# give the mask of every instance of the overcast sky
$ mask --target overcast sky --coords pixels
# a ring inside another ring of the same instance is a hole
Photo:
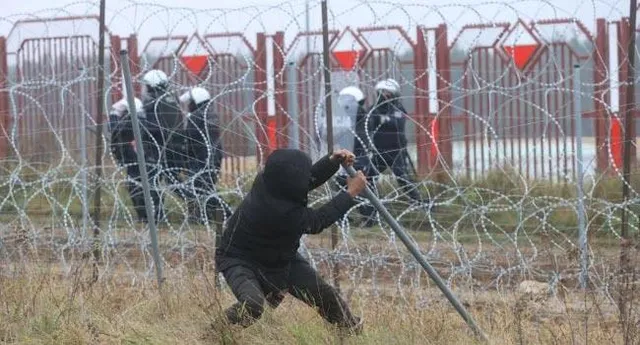
[[[331,26],[336,28],[390,25],[401,25],[414,39],[416,24],[434,27],[442,23],[448,24],[450,41],[463,25],[494,22],[514,22],[517,17],[527,20],[577,17],[592,31],[597,17],[612,20],[628,15],[628,0],[581,0],[527,1],[437,0],[389,1],[329,0]],[[253,0],[215,0],[211,1],[195,0],[165,0],[149,1],[107,0],[107,25],[113,33],[126,36],[134,32],[139,35],[141,47],[150,37],[159,36],[189,35],[196,31],[202,33],[243,32],[252,43],[256,32],[272,33],[279,30],[286,31],[286,41],[291,42],[296,33],[305,29],[305,1]],[[65,0],[3,0],[0,16],[0,35],[7,35],[14,24],[19,19],[43,17],[98,14],[98,1],[72,2]],[[54,23],[25,26],[20,32],[12,34],[13,42],[18,35],[31,36],[40,36],[44,33],[64,36],[72,32],[79,34],[93,34],[96,28],[95,23],[76,23],[69,25]],[[320,30],[320,1],[310,1],[311,15],[310,26],[312,30]],[[573,30],[565,26],[561,30]]]

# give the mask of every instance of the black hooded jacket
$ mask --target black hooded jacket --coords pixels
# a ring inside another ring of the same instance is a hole
[[[154,145],[157,145],[156,150],[153,154],[157,152],[161,154],[170,155],[181,152],[184,142],[184,136],[182,133],[182,115],[177,100],[173,94],[162,89],[151,89],[143,100],[144,109],[149,126],[150,134],[155,141]],[[157,157],[164,158],[170,159],[167,157]]]
[[[138,164],[136,152],[132,143],[135,139],[133,132],[132,120],[130,114],[127,112],[120,117],[114,113],[109,114],[109,127],[111,136],[110,145],[112,152],[118,163],[123,165],[132,164]],[[150,142],[148,124],[145,117],[139,117],[139,121],[141,128],[143,147],[145,154],[146,161],[150,163],[156,163],[153,159],[154,155],[149,153],[157,152],[156,148],[149,147],[148,143]]]
[[[298,150],[283,149],[274,151],[269,157],[263,170],[256,178],[250,191],[230,219],[223,234],[221,242],[216,251],[216,264],[219,272],[237,264],[239,259],[268,272],[279,272],[288,270],[289,264],[295,258],[302,234],[317,234],[337,221],[356,203],[348,193],[342,192],[318,209],[307,208],[307,193],[324,183],[339,170],[339,164],[331,161],[327,155],[313,165],[308,155]]]

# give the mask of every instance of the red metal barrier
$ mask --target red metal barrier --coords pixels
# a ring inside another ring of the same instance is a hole
[[[521,21],[514,25],[502,24],[464,27],[456,40],[469,32],[483,30],[486,41],[471,47],[463,60],[455,61],[452,67],[462,73],[464,109],[459,117],[465,125],[465,168],[469,178],[497,168],[506,162],[528,178],[563,179],[565,175],[573,176],[575,166],[570,157],[575,148],[575,130],[573,93],[566,90],[572,90],[573,65],[587,63],[594,48],[586,48],[587,52],[580,52],[565,37],[546,36],[550,31],[546,27],[551,25],[576,26],[577,39],[582,44],[592,47],[595,43],[593,37],[579,21],[567,20],[539,21],[529,25]],[[538,46],[528,50],[528,61],[520,61],[520,65],[510,56],[517,48],[512,37],[526,36],[523,46]],[[590,112],[595,108],[593,100],[589,104],[583,103],[583,112]],[[591,77],[582,72],[582,85],[592,84]],[[451,53],[459,48],[454,40]]]
[[[298,103],[298,109],[293,111],[298,111],[299,131],[299,148],[308,152],[315,146],[316,130],[314,123],[314,118],[317,106],[320,100],[320,96],[324,89],[322,73],[317,72],[321,70],[322,58],[322,46],[318,43],[322,41],[322,32],[303,32],[297,34],[287,48],[286,52],[288,56],[295,60],[298,73],[296,81],[287,80],[287,83],[296,83],[297,87]],[[335,30],[329,30],[329,41],[332,45],[339,33]],[[306,39],[311,43],[307,52],[305,45]]]
[[[256,128],[256,133],[258,141],[258,149],[257,156],[259,164],[264,164],[270,152],[273,148],[270,144],[274,138],[269,138],[267,129],[268,125],[268,101],[266,97],[267,91],[267,62],[266,35],[263,33],[257,33],[256,56],[255,83],[255,97],[256,101],[255,112],[257,125]]]
[[[434,133],[427,134],[427,130],[431,127],[430,124],[433,120],[429,107],[429,87],[427,58],[428,54],[426,42],[426,33],[427,29],[418,25],[417,32],[417,42],[414,55],[415,83],[415,104],[416,138],[418,173],[421,176],[426,176],[430,171],[434,164],[430,153],[433,147],[432,140]]]
[[[285,60],[286,48],[284,42],[284,32],[278,32],[273,36],[274,72],[275,110],[276,112],[276,139],[278,148],[284,148],[288,147],[289,141],[288,128],[289,130],[290,120],[289,115],[287,110],[288,106],[287,101],[287,90],[285,84],[286,77]]]
[[[450,55],[448,49],[447,29],[446,25],[442,24],[436,30],[436,48],[437,52],[436,69],[439,74],[437,81],[437,95],[439,106],[435,127],[437,130],[433,133],[438,151],[443,158],[434,163],[437,169],[444,165],[448,169],[452,169],[452,113],[451,100],[452,100],[450,87],[451,83],[451,67]]]
[[[202,44],[206,44],[206,49],[212,53],[208,57],[208,64],[202,68],[198,77],[201,84],[208,88],[215,97],[214,105],[222,123],[225,124],[222,134],[223,147],[229,158],[225,160],[226,171],[236,176],[252,168],[246,166],[247,162],[244,158],[252,155],[257,144],[251,135],[247,135],[247,119],[253,119],[253,103],[254,99],[252,78],[256,55],[256,50],[242,33],[204,34]],[[181,57],[197,55],[198,51],[191,53],[185,48],[181,53]]]
[[[111,50],[109,58],[110,69],[111,75],[110,74],[111,86],[111,102],[114,103],[118,101],[123,97],[123,93],[121,87],[119,86],[119,82],[121,74],[118,65],[119,57],[119,53],[122,47],[121,44],[121,38],[118,36],[111,36]]]
[[[608,166],[608,148],[607,131],[608,114],[606,109],[608,104],[610,104],[610,94],[607,87],[606,82],[608,75],[609,58],[608,53],[609,40],[607,27],[607,23],[605,19],[597,19],[596,35],[596,48],[593,53],[594,69],[594,93],[596,117],[595,131],[596,139],[597,171],[604,172]]]
[[[18,129],[14,140],[21,158],[34,163],[51,164],[66,156],[78,161],[81,146],[87,144],[79,142],[78,130],[86,130],[80,127],[80,117],[88,113],[95,116],[97,91],[95,79],[97,62],[97,38],[92,34],[77,32],[71,35],[65,25],[89,29],[91,33],[98,32],[98,17],[70,17],[17,21],[7,38],[7,53],[9,59],[13,59],[17,74],[14,82],[18,85],[16,96],[17,112],[14,116]],[[95,142],[94,133],[87,132],[87,143]],[[43,32],[39,37],[38,28]],[[81,23],[90,25],[75,25]]]
[[[464,150],[462,166],[469,177],[480,175],[506,162],[529,178],[560,178],[575,173],[571,155],[575,147],[573,138],[575,131],[572,85],[572,66],[577,63],[585,66],[582,76],[583,94],[589,94],[592,86],[595,100],[583,103],[584,118],[594,120],[598,170],[604,171],[613,163],[620,166],[622,158],[622,126],[609,114],[608,69],[608,22],[598,19],[595,38],[579,21],[565,19],[529,23],[474,25],[465,26],[448,47],[447,27],[442,25],[429,29],[418,27],[415,44],[401,26],[330,31],[332,62],[336,72],[341,57],[357,56],[353,70],[365,92],[371,97],[373,84],[381,78],[393,77],[402,84],[404,97],[414,98],[416,102],[404,102],[416,125],[415,130],[419,173],[425,175],[436,169],[451,168],[459,150]],[[233,33],[152,38],[141,54],[152,63],[144,67],[136,60],[138,43],[135,36],[127,37],[127,45],[132,57],[134,75],[151,67],[162,69],[180,86],[199,84],[207,87],[216,98],[216,108],[228,128],[222,139],[226,149],[234,157],[252,156],[255,140],[245,135],[248,126],[255,125],[258,145],[265,155],[275,148],[289,146],[289,118],[287,82],[296,82],[301,148],[308,151],[318,144],[314,119],[324,89],[322,85],[320,32],[298,33],[285,49],[284,32],[273,35],[276,111],[273,124],[268,118],[266,36],[258,33],[256,50],[241,33]],[[0,38],[0,88],[18,85],[20,92],[15,94],[18,130],[14,139],[22,158],[42,162],[50,162],[60,157],[60,151],[68,150],[74,158],[80,146],[76,133],[82,105],[94,114],[95,83],[88,78],[80,85],[79,71],[71,66],[84,66],[93,71],[97,54],[96,40],[89,34],[78,33],[16,35],[24,26],[82,20],[97,23],[97,17],[69,17],[18,22],[5,41]],[[629,70],[624,45],[630,29],[627,19],[618,22],[620,80],[625,80]],[[117,54],[122,45],[120,37],[111,37],[112,102],[120,98]],[[580,49],[568,38],[545,36],[553,25],[576,29],[579,43],[592,48]],[[8,92],[0,93],[0,127],[9,128],[10,112]],[[297,81],[286,81],[285,56],[296,60]],[[430,85],[428,55],[436,55],[437,85]],[[458,43],[475,31],[486,39],[461,49]],[[515,31],[531,37],[530,42],[512,43],[511,39]],[[435,52],[425,42],[425,32],[435,32]],[[0,142],[0,158],[7,155],[9,137]],[[437,90],[437,109],[429,100],[429,90]],[[17,68],[16,81],[8,80],[8,68]],[[627,87],[621,82],[620,99],[624,102]],[[246,170],[234,160],[232,172]],[[393,43],[379,39],[392,36]],[[305,49],[306,38],[313,42]],[[30,82],[28,87],[19,86],[23,82]]]
[[[612,119],[611,128],[611,151],[615,166],[622,171],[623,153],[624,155],[623,145],[625,134],[625,119],[628,111],[633,111],[634,105],[627,104],[627,94],[628,90],[627,77],[630,72],[630,67],[628,57],[629,35],[631,30],[629,18],[625,17],[618,24],[618,57],[620,89],[619,87],[620,112],[617,119]],[[635,117],[631,115],[630,119],[634,122],[631,126],[632,131],[631,133],[632,142],[630,156],[633,164],[636,160],[635,121]]]

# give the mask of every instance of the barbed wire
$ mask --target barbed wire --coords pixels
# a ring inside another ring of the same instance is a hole
[[[453,4],[435,4],[358,1],[331,4],[332,52],[355,52],[355,65],[346,70],[333,61],[334,91],[355,83],[366,93],[368,106],[374,105],[374,83],[389,77],[398,80],[407,114],[408,155],[421,175],[414,184],[426,200],[411,200],[389,175],[379,177],[377,190],[382,201],[409,230],[428,258],[449,282],[475,289],[503,289],[526,279],[542,280],[557,288],[558,284],[575,285],[579,274],[575,150],[575,134],[574,95],[580,95],[591,140],[585,204],[590,237],[589,278],[598,290],[609,291],[617,262],[605,253],[617,251],[605,243],[619,239],[620,210],[630,211],[630,229],[637,234],[639,220],[633,209],[639,201],[636,181],[631,181],[632,198],[623,202],[617,191],[624,182],[620,169],[622,121],[610,94],[625,92],[626,82],[611,86],[611,76],[623,67],[607,63],[611,52],[597,28],[625,30],[618,4],[590,1],[562,5],[542,0],[531,3],[500,1]],[[267,154],[276,147],[297,147],[316,157],[326,144],[319,127],[324,123],[322,61],[317,19],[312,20],[307,33],[301,20],[305,5],[292,1],[236,8],[199,9],[129,1],[108,6],[109,50],[107,60],[106,110],[123,95],[115,42],[131,52],[137,86],[143,73],[156,67],[169,75],[172,92],[177,94],[197,85],[212,92],[211,106],[220,117],[225,157],[216,189],[197,192],[193,176],[167,183],[162,176],[183,174],[184,168],[158,167],[149,180],[160,195],[165,216],[161,219],[161,251],[169,269],[177,272],[194,263],[200,247],[211,255],[215,244],[216,223],[191,216],[192,208],[204,210],[210,198],[217,198],[234,209],[244,197]],[[152,274],[148,234],[136,218],[125,185],[138,182],[125,173],[132,164],[119,164],[109,149],[110,134],[103,132],[104,151],[95,153],[97,88],[97,31],[85,30],[85,22],[96,28],[96,2],[76,2],[69,7],[1,17],[14,31],[5,31],[7,46],[0,56],[9,62],[0,75],[0,115],[5,119],[0,206],[0,247],[4,262],[19,261],[23,253],[16,241],[23,239],[68,273],[74,257],[93,248],[92,230],[81,226],[84,187],[91,196],[99,185],[104,193],[100,238],[104,273],[122,268],[132,277]],[[359,207],[369,204],[364,198],[338,225],[342,239],[334,251],[327,248],[324,237],[306,237],[302,250],[316,266],[331,267],[338,260],[352,289],[365,284],[376,293],[392,285],[401,292],[424,285],[424,276],[387,225],[377,216],[370,228],[362,229]],[[518,25],[524,25],[512,45],[534,46],[525,66],[517,66],[503,47]],[[331,199],[330,186],[312,193],[311,206],[317,206]],[[188,203],[179,194],[184,187],[207,196]],[[544,25],[560,27],[551,33],[564,39],[547,40],[536,27]],[[95,155],[105,156],[102,179],[93,174]],[[572,88],[576,62],[581,64],[581,90]],[[194,69],[185,59],[203,57],[205,62]],[[578,22],[589,31],[583,37],[574,33]],[[87,165],[81,165],[81,147],[88,149]],[[87,131],[87,143],[78,143],[78,131]],[[315,19],[319,3],[311,1],[310,10]],[[483,7],[495,8],[496,16],[488,16]],[[344,134],[351,139],[357,133],[352,127]],[[368,135],[362,141],[373,145],[376,140]],[[79,118],[85,117],[86,129],[79,126]],[[469,31],[474,38],[463,41]]]

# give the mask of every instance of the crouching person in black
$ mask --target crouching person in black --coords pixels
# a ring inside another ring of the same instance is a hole
[[[311,158],[300,150],[275,150],[269,157],[262,172],[257,176],[250,191],[229,221],[216,252],[216,267],[223,275],[238,301],[225,312],[228,322],[247,327],[262,315],[265,301],[274,308],[278,306],[287,292],[309,305],[317,308],[321,316],[344,331],[360,333],[362,328],[361,320],[353,315],[344,301],[335,289],[323,280],[320,276],[298,252],[300,241],[303,234],[318,234],[341,218],[355,203],[354,198],[363,191],[366,185],[366,178],[362,172],[347,182],[347,190],[338,194],[329,202],[317,209],[307,208],[307,192],[321,186],[338,171],[341,163],[352,165],[354,157],[350,151],[342,150],[321,159],[312,166]]]

